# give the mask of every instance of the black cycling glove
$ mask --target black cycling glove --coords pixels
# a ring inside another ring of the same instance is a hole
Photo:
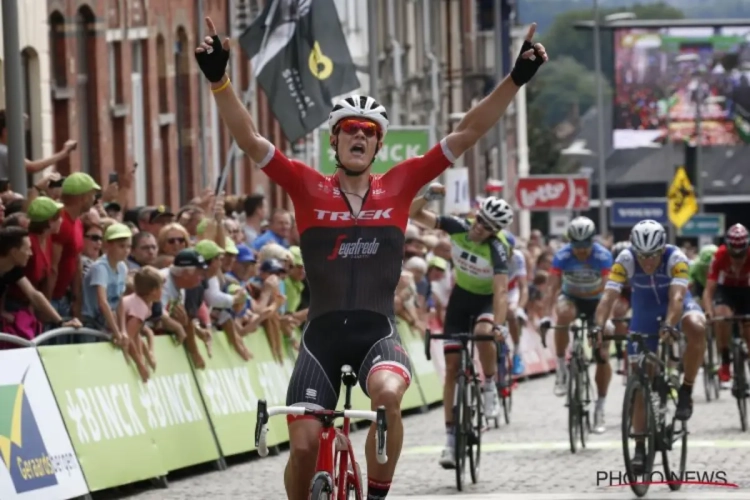
[[[520,87],[530,81],[544,62],[543,58],[535,48],[533,43],[525,40],[510,75],[515,84]],[[530,49],[534,49],[534,55],[530,58],[523,58],[522,54]]]
[[[207,79],[214,83],[221,81],[225,74],[230,55],[230,51],[223,48],[221,41],[218,36],[213,36],[211,45],[207,51],[194,53],[196,60],[201,70]]]

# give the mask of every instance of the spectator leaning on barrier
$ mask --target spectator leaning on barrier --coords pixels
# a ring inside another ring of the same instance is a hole
[[[93,263],[84,277],[83,292],[83,304],[82,317],[84,326],[97,330],[109,331],[112,335],[113,343],[126,349],[128,342],[124,325],[124,319],[121,300],[126,288],[128,269],[125,261],[130,252],[132,234],[129,228],[121,223],[113,223],[104,232],[103,256]]]
[[[436,315],[442,325],[445,314],[445,310],[449,294],[443,294],[440,290],[448,270],[448,262],[444,259],[437,256],[432,256],[428,263],[427,279],[429,280],[431,293],[429,299],[429,306],[434,307]]]
[[[50,263],[52,247],[51,235],[58,232],[61,224],[60,213],[63,205],[47,197],[41,196],[34,199],[29,205],[27,211],[29,221],[29,240],[32,254],[24,269],[24,274],[30,285],[35,289],[43,293],[47,292],[46,282],[49,278],[51,263]],[[33,310],[30,299],[24,291],[16,284],[9,288],[4,301],[3,322],[3,332],[14,334],[27,339],[32,339],[42,331],[44,325],[38,319]],[[55,313],[49,319],[57,317]]]
[[[101,255],[103,240],[103,230],[100,224],[93,224],[85,221],[83,225],[84,235],[84,243],[82,252],[80,256],[80,265],[82,276],[84,276],[94,261],[98,259]]]
[[[237,244],[235,242],[230,236],[225,236],[225,244],[224,246],[225,254],[222,260],[221,267],[222,275],[226,275],[227,272],[230,272],[233,267],[236,258],[238,254]]]
[[[64,206],[61,215],[62,221],[59,232],[52,236],[53,245],[52,249],[51,268],[49,284],[51,293],[52,304],[62,317],[80,317],[82,302],[81,290],[82,278],[79,260],[84,244],[84,236],[83,223],[80,219],[82,215],[88,212],[94,204],[96,192],[101,189],[90,175],[79,172],[67,176],[62,186],[62,202]]]
[[[281,363],[283,357],[283,332],[279,315],[283,314],[286,298],[280,290],[286,274],[286,268],[283,261],[272,257],[262,260],[259,270],[258,275],[251,280],[258,295],[259,313],[267,314],[268,318],[263,325],[270,346],[275,359]],[[260,258],[264,258],[263,251]],[[264,250],[271,246],[270,243]]]
[[[75,319],[65,322],[50,303],[42,292],[34,287],[25,275],[25,269],[32,254],[31,243],[28,231],[19,227],[11,227],[7,228],[0,228],[0,296],[4,296],[8,288],[15,285],[28,300],[33,308],[40,313],[54,327],[68,326],[79,327],[81,323]],[[16,333],[28,338],[23,332],[7,332]],[[3,322],[8,321],[3,313]]]
[[[288,240],[292,226],[292,218],[289,212],[283,209],[276,209],[272,214],[269,226],[267,231],[256,238],[252,244],[252,248],[257,251],[267,244],[272,242],[280,245],[285,248],[289,248],[290,244]]]
[[[122,297],[122,310],[125,321],[125,331],[129,340],[128,345],[129,355],[134,361],[144,383],[149,379],[149,373],[146,363],[155,371],[157,362],[154,350],[154,332],[147,326],[146,322],[152,314],[153,305],[161,300],[164,278],[157,269],[151,266],[145,266],[137,270],[133,278],[134,293]],[[147,348],[144,354],[143,344],[141,338],[141,333],[145,334],[147,341]]]

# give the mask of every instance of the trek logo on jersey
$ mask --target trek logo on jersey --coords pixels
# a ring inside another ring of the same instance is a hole
[[[315,209],[316,216],[317,220],[341,221],[362,220],[372,220],[391,219],[393,208],[386,208],[388,209],[370,210],[362,210],[357,214],[356,218],[349,212],[337,212]]]
[[[346,258],[357,259],[370,257],[376,254],[380,244],[376,237],[369,241],[360,238],[355,241],[347,242],[347,235],[340,235],[336,240],[332,253],[327,258],[327,260],[334,260],[338,258]]]

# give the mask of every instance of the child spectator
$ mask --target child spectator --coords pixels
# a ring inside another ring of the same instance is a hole
[[[104,234],[104,254],[92,264],[84,278],[83,287],[83,308],[82,313],[84,325],[93,329],[108,331],[112,333],[113,343],[125,347],[128,341],[124,327],[121,299],[126,287],[128,270],[125,261],[130,252],[132,234],[129,228],[121,223],[114,223],[108,227]]]
[[[154,350],[154,332],[145,324],[152,314],[153,304],[161,300],[162,289],[164,278],[157,269],[151,266],[144,266],[136,272],[133,278],[134,293],[125,296],[122,300],[122,308],[125,321],[125,328],[129,341],[128,347],[130,355],[136,364],[144,384],[149,379],[149,372],[144,357],[152,370],[156,371],[156,360]],[[147,349],[144,354],[142,342],[140,338],[141,333],[145,334],[147,341]]]

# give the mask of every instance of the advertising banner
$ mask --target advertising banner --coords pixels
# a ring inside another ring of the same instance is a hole
[[[24,500],[63,500],[88,494],[87,485],[38,354],[35,348],[20,348],[0,352],[0,438],[0,498]],[[68,369],[74,369],[69,362]]]
[[[182,346],[176,346],[170,337],[157,337],[155,345],[157,368],[147,384],[143,384],[133,363],[126,362],[121,351],[106,343],[40,347],[39,351],[64,420],[91,491],[95,491],[164,475],[170,471],[217,459],[219,455],[193,374]]]
[[[423,155],[429,150],[429,130],[424,127],[390,127],[383,144],[372,167],[372,173],[385,173],[393,166],[408,159]],[[330,146],[330,132],[325,129],[320,129],[319,170],[326,175],[332,175],[335,171],[335,153]]]
[[[397,322],[397,330],[400,336],[402,343],[406,349],[411,362],[412,382],[404,397],[402,404],[402,409],[406,410],[434,403],[442,400],[443,392],[442,379],[433,362],[426,359],[424,351],[424,341],[420,334],[412,330],[405,321],[399,318]]]
[[[703,145],[736,145],[742,142],[745,132],[741,129],[747,117],[741,114],[741,108],[750,109],[750,88],[746,83],[750,73],[747,68],[750,61],[750,27],[713,27],[643,29],[620,29],[615,32],[615,69],[614,120],[615,138],[625,130],[628,144],[621,147],[644,146],[654,142],[664,143],[669,133],[670,142],[681,142],[695,137],[696,123],[700,119]],[[620,147],[617,140],[614,147]]]
[[[693,215],[691,219],[678,231],[678,236],[685,237],[720,237],[724,235],[725,231],[725,214],[721,213],[715,213],[711,214],[699,214]]]
[[[564,210],[585,210],[589,209],[590,185],[588,177],[558,175],[542,175],[518,178],[515,190],[515,197],[517,208],[535,211]]]
[[[213,336],[213,350],[211,358],[202,350],[206,365],[205,369],[196,370],[199,386],[205,398],[207,407],[222,453],[226,456],[248,452],[254,450],[254,431],[256,419],[258,398],[264,397],[269,406],[285,405],[287,387],[293,363],[288,359],[281,363],[274,360],[264,331],[260,329],[244,338],[245,344],[253,355],[252,359],[246,362],[236,353],[223,332],[215,332]],[[287,426],[284,417],[277,417],[269,421],[268,445],[272,446],[288,440]],[[204,349],[203,344],[199,342],[200,348]]]
[[[630,201],[613,201],[610,213],[610,225],[613,227],[631,227],[642,220],[647,219],[651,219],[663,224],[668,224],[667,210],[667,206],[666,202]]]

